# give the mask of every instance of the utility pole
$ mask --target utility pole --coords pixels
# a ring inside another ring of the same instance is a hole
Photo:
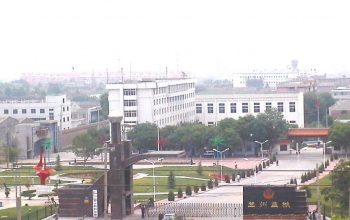
[[[320,210],[320,195],[319,180],[319,173],[318,162],[316,165],[316,173],[317,181],[316,179],[317,189],[317,209],[319,213]]]

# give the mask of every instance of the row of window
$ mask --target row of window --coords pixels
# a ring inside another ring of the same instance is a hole
[[[136,110],[127,110],[129,111],[124,111],[124,117],[136,117],[137,115]]]
[[[19,114],[20,111],[21,113],[22,114],[27,114],[27,109],[21,109],[21,111],[18,110],[20,109],[13,109],[12,112],[12,114]],[[30,109],[30,113],[35,114],[36,114],[37,110],[38,109]],[[9,109],[4,109],[3,114],[8,114],[10,113]],[[45,113],[45,109],[39,109],[40,114],[41,113]]]
[[[186,83],[186,84],[170,85],[169,88],[169,92],[172,93],[178,92],[185,91],[189,89],[191,89],[195,87],[194,83]]]
[[[124,100],[124,106],[136,106],[136,100]]]
[[[249,107],[248,103],[242,103],[241,108],[241,112],[244,113],[248,113],[249,111]],[[253,109],[254,113],[259,113],[261,112],[260,103],[256,102],[257,103],[253,103],[254,108]],[[230,103],[230,113],[237,113],[237,103]],[[208,103],[207,106],[207,111],[209,114],[214,113],[214,104],[212,103]],[[219,103],[218,112],[221,113],[225,113],[226,109],[225,103]],[[284,103],[282,102],[277,102],[277,111],[280,112],[284,112]],[[296,110],[295,102],[289,102],[289,112],[295,112]],[[203,112],[202,108],[202,104],[196,104],[196,112],[197,114],[201,114]],[[272,107],[272,103],[270,102],[266,102],[265,105],[265,111],[271,111]]]
[[[171,103],[173,102],[185,100],[189,98],[193,98],[195,94],[193,93],[189,93],[187,94],[181,95],[170,97],[166,97],[162,98],[154,99],[154,105],[158,105],[162,104]]]
[[[154,110],[154,115],[163,114],[170,112],[175,112],[179,110],[180,110],[194,106],[194,103],[185,103],[183,104],[177,105],[163,108],[157,109]]]
[[[135,96],[136,94],[136,89],[124,89],[123,92],[124,96],[129,96],[130,95]]]

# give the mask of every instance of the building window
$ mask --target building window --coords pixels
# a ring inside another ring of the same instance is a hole
[[[40,109],[40,113],[45,113],[45,109]]]
[[[36,109],[31,109],[31,113],[34,114],[36,113]]]
[[[208,126],[213,126],[214,124],[214,122],[208,122]]]
[[[196,104],[196,113],[198,114],[202,113],[202,104]]]
[[[248,103],[242,103],[242,113],[248,113]]]
[[[219,113],[225,113],[225,103],[219,103]]]
[[[13,109],[13,114],[18,114],[18,109]]]
[[[231,113],[236,113],[237,111],[236,107],[236,103],[231,103],[231,105],[230,103]]]
[[[63,117],[63,122],[65,122],[65,117]]]
[[[54,120],[54,113],[49,113],[49,120]]]
[[[64,99],[63,97],[62,102],[65,103],[65,98]]]
[[[287,151],[287,145],[280,145],[280,151]]]
[[[213,113],[213,103],[208,103],[207,105],[207,109],[208,113]]]
[[[268,112],[272,110],[272,106],[271,102],[266,102],[265,104],[266,108],[265,112]]]
[[[4,114],[9,114],[9,110],[8,109],[4,109]]]
[[[124,106],[136,106],[136,100],[124,100]]]
[[[136,95],[136,89],[124,89],[123,92],[125,96],[132,95]]]
[[[289,102],[289,111],[291,112],[295,112],[295,102]]]
[[[260,103],[254,103],[254,111],[255,113],[259,113],[260,111]]]
[[[283,112],[283,102],[278,102],[277,105],[278,112]]]
[[[289,122],[292,124],[295,124],[296,122],[297,121],[293,120]]]
[[[54,111],[54,109],[50,108],[49,111]]]
[[[67,105],[67,111],[69,111],[69,107]]]
[[[70,118],[69,120],[69,116],[67,116],[67,122],[69,122]]]
[[[136,117],[136,111],[134,110],[130,111],[124,111],[124,117]]]
[[[22,109],[22,114],[26,114],[27,113],[26,109]]]
[[[65,112],[65,107],[63,107],[63,112]]]

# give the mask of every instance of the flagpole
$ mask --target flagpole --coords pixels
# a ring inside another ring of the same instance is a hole
[[[157,131],[158,137],[157,145],[158,149],[159,152],[160,149],[160,143],[159,142],[160,136],[159,132],[160,134],[160,130],[158,126],[158,133]]]

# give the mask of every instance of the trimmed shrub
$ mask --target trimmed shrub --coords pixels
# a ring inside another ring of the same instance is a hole
[[[262,166],[260,162],[259,167],[259,171],[262,171]]]
[[[232,181],[234,182],[236,178],[235,173],[233,173],[232,176]]]
[[[206,186],[203,182],[201,186],[201,191],[206,191]]]
[[[259,169],[257,165],[255,169],[256,173],[260,172],[259,171]]]
[[[28,200],[31,200],[32,197],[35,197],[35,194],[33,194],[37,191],[35,190],[27,190],[22,192],[21,191],[21,196],[26,197],[28,197]]]
[[[251,172],[251,176],[254,176],[254,170],[252,169],[249,171]]]
[[[249,169],[247,172],[247,177],[250,177],[251,174]]]
[[[336,152],[334,155],[334,159],[337,160],[338,160],[338,154]]]
[[[269,159],[266,163],[266,166],[270,166],[270,164]]]
[[[297,180],[298,179],[294,178],[294,184],[297,185],[298,183],[297,184]]]
[[[267,163],[263,162],[263,168],[266,168],[266,164]]]
[[[217,178],[215,178],[214,183],[215,187],[218,187],[219,183]]]
[[[208,182],[208,187],[209,189],[213,189],[213,182],[211,178]]]
[[[334,159],[333,153],[332,155],[331,153],[330,161],[332,162]]]
[[[293,178],[291,178],[289,183],[292,184],[294,184],[294,182]]]
[[[183,193],[182,188],[179,188],[178,191],[178,195],[177,196],[178,198],[182,198],[183,197]]]
[[[168,201],[174,201],[175,200],[175,196],[173,191],[170,191],[168,194]]]
[[[187,185],[186,188],[186,194],[187,196],[191,196],[192,194],[192,190],[191,186]]]
[[[193,188],[195,193],[198,193],[199,192],[199,188],[196,184]],[[205,186],[205,185],[204,184],[204,186]]]
[[[201,160],[198,164],[197,169],[197,173],[200,175],[202,175],[203,171]]]
[[[241,178],[245,178],[245,173],[246,175],[245,171],[242,171],[241,174]]]
[[[226,175],[224,176],[225,180],[226,183],[230,183],[230,179],[228,175]]]

